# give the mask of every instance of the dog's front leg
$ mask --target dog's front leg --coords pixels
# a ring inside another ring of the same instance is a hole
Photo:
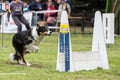
[[[26,61],[25,62],[24,54],[21,55],[23,56],[21,56],[23,61],[26,65],[27,66],[31,66],[31,64]]]

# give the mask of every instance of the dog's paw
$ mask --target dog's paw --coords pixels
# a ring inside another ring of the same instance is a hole
[[[31,66],[31,64],[27,62],[26,65],[26,66],[30,67],[28,66]]]
[[[12,52],[9,56],[10,61],[13,62],[14,62],[14,54]]]

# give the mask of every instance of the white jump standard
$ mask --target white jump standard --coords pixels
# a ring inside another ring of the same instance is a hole
[[[105,38],[106,45],[107,44],[114,44],[114,22],[115,24],[114,19],[114,13],[104,13],[103,16],[103,24],[105,36],[104,34]]]
[[[106,47],[105,39],[104,35],[103,24],[101,14],[98,10],[95,14],[94,29],[93,35],[92,50],[93,51],[85,52],[72,52],[71,44],[71,40],[70,36],[68,20],[67,12],[65,11],[63,11],[61,16],[61,20],[60,31],[58,45],[58,50],[57,61],[56,70],[60,71],[61,72],[71,72],[83,70],[93,70],[99,68],[97,67],[104,69],[109,69],[107,54]]]
[[[65,11],[63,11],[61,15],[61,18],[60,31],[58,45],[58,49],[57,64],[57,68],[56,66],[57,70],[62,71],[72,71],[73,67],[71,66],[73,65],[72,62],[73,61],[72,58],[71,51],[72,53],[71,48],[71,41],[69,28],[68,19],[67,12]]]

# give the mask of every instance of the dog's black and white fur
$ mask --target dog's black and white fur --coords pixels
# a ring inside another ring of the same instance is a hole
[[[41,42],[45,35],[50,35],[51,33],[48,28],[44,26],[40,26],[38,23],[37,26],[34,28],[30,30],[27,30],[16,33],[13,37],[12,43],[15,50],[15,54],[10,54],[10,57],[11,61],[16,60],[18,64],[26,64],[26,66],[30,66],[32,64],[30,64],[25,60],[24,55],[29,52],[37,52],[39,49],[38,44]]]

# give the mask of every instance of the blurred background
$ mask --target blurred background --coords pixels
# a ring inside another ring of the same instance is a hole
[[[66,0],[70,5],[72,9],[71,14],[72,17],[83,17],[84,19],[84,24],[82,22],[82,24],[78,21],[80,20],[70,20],[70,24],[71,26],[75,26],[80,27],[78,26],[84,25],[85,28],[86,29],[92,28],[93,27],[94,15],[95,11],[99,10],[103,13],[115,13],[115,32],[116,34],[120,34],[120,0]],[[0,0],[2,4],[2,2],[10,2],[13,0]],[[30,3],[31,2],[34,0],[23,0],[21,1],[26,1],[29,5]],[[41,0],[41,2],[44,2],[48,0],[46,0]],[[56,2],[59,0],[54,0],[52,1]]]

